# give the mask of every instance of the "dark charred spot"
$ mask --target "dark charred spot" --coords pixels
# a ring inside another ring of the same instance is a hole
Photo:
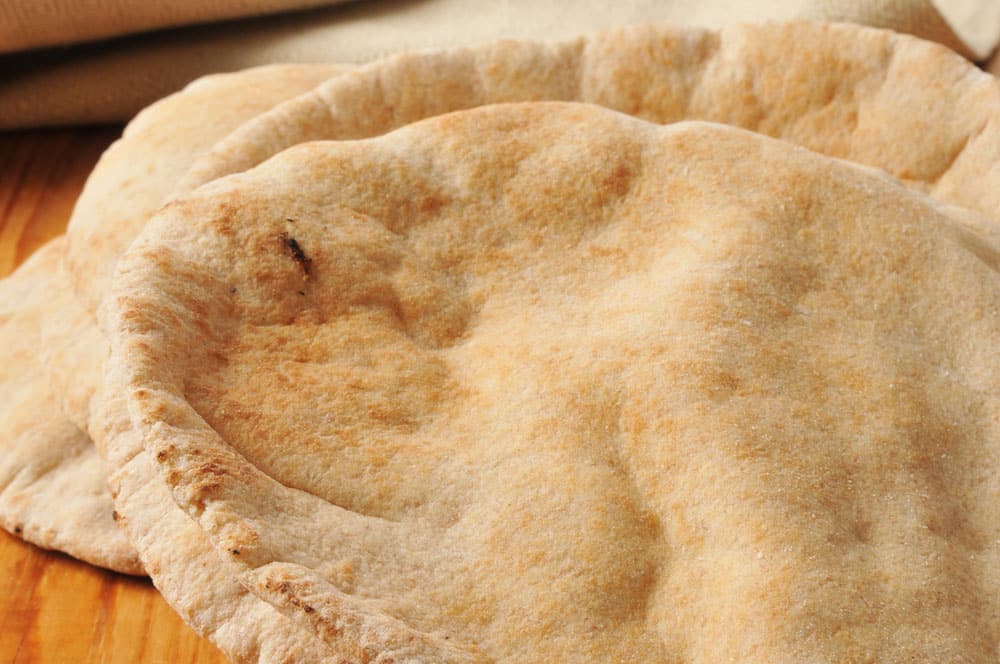
[[[283,231],[280,236],[285,247],[290,253],[292,257],[299,265],[302,270],[304,275],[309,276],[311,264],[312,260],[308,258],[296,239]]]
[[[302,609],[307,613],[312,613],[314,610],[313,606],[305,605]]]
[[[299,295],[304,296],[305,296],[305,291],[303,290],[299,290],[298,293]]]
[[[285,221],[291,223],[295,223],[296,220],[293,218],[285,218]]]
[[[156,458],[158,462],[164,462],[167,458],[167,453],[165,450],[161,450],[156,454]]]
[[[14,533],[17,535],[21,535],[23,531],[23,527],[19,525],[14,527]]]
[[[235,294],[237,291],[236,287],[231,287],[229,290],[230,294]]]
[[[239,556],[240,554],[240,550],[235,548],[230,550],[231,554],[235,556]]]
[[[113,510],[112,513],[112,517],[115,522],[119,521],[121,517],[119,513],[115,510]]]

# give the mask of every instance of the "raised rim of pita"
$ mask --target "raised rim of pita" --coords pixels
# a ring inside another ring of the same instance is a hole
[[[209,640],[234,662],[258,662],[262,664],[296,662],[339,663],[329,648],[309,630],[249,591],[238,580],[241,570],[231,562],[220,559],[206,534],[173,501],[166,486],[159,478],[153,462],[128,423],[126,409],[116,404],[120,396],[100,401],[101,410],[94,415],[94,436],[104,439],[114,436],[118,438],[108,463],[113,469],[108,479],[118,513],[118,525],[128,536],[157,589],[175,612],[195,631]]]
[[[367,138],[427,117],[487,104],[524,101],[578,101],[592,103],[660,124],[696,119],[732,125],[801,145],[819,153],[875,167],[940,200],[996,217],[1000,200],[1000,82],[942,45],[891,31],[850,24],[794,21],[741,24],[718,30],[662,25],[630,26],[556,43],[504,40],[476,47],[402,54],[362,67],[258,116],[221,141],[193,166],[178,188],[178,196],[218,177],[246,170],[293,145],[309,141]]]

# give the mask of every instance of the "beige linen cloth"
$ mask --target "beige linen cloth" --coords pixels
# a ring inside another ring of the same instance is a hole
[[[164,3],[141,0],[6,0],[0,4],[0,63],[0,129],[125,120],[144,106],[203,74],[277,62],[321,62],[360,63],[403,50],[470,45],[499,38],[558,39],[619,25],[644,22],[667,22],[718,27],[740,21],[803,18],[853,22],[893,29],[940,42],[975,60],[984,60],[1000,40],[1000,0],[756,0],[744,2],[710,0],[368,0],[215,24],[184,27],[61,48],[9,53],[27,47],[70,43],[145,29],[326,4],[331,0],[176,0]]]

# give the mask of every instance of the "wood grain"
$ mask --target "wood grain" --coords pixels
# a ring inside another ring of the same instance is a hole
[[[188,628],[159,595],[148,579],[139,579],[102,570],[55,552],[41,550],[0,530],[0,664],[98,663],[105,664],[200,663],[221,664],[227,661],[215,647]],[[121,133],[118,127],[0,134],[0,277],[10,272],[49,239],[62,232],[85,180],[102,152]]]
[[[6,275],[42,244],[63,231],[75,201],[90,171],[102,152],[118,134],[118,130],[107,128],[71,131],[43,131],[0,134],[0,276]]]

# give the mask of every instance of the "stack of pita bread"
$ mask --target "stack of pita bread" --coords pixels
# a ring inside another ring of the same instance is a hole
[[[142,112],[96,165],[66,231],[0,284],[6,355],[0,379],[10,397],[0,407],[0,522],[25,539],[125,573],[147,573],[178,614],[235,662],[996,662],[1000,650],[1000,85],[945,47],[885,31],[838,24],[786,23],[706,30],[633,26],[558,43],[502,42],[480,47],[404,54],[363,67],[274,66],[205,78]]]

